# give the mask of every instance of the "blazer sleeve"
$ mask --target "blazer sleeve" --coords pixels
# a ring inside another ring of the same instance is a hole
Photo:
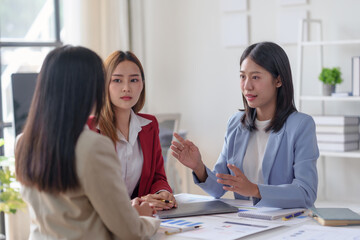
[[[160,223],[159,220],[148,217],[139,217],[138,213],[131,205],[125,185],[121,176],[121,166],[110,139],[98,134],[94,141],[91,142],[88,149],[81,151],[83,160],[78,168],[81,184],[87,197],[107,228],[115,235],[123,239],[147,239],[154,235]]]
[[[153,154],[153,159],[152,159],[155,163],[156,167],[155,168],[155,172],[153,180],[151,187],[150,193],[155,193],[161,190],[165,190],[170,192],[172,194],[172,190],[167,181],[167,179],[164,167],[164,160],[162,154],[161,143],[160,145],[159,130],[158,123],[155,117],[154,117],[151,124],[153,124],[154,129],[155,129],[153,138],[154,142],[153,147],[154,145]]]
[[[319,154],[316,137],[315,124],[313,120],[310,116],[307,115],[300,120],[291,125],[287,131],[289,131],[288,136],[291,136],[293,145],[288,147],[288,153],[286,156],[285,152],[278,153],[277,161],[282,161],[284,165],[291,164],[293,173],[293,179],[287,184],[273,185],[270,181],[268,185],[262,184],[258,184],[259,189],[262,197],[256,204],[258,206],[263,206],[287,208],[305,207],[306,208],[312,207],[317,197],[317,190],[318,180],[316,164]],[[282,169],[273,172],[269,179],[276,178],[275,174],[279,176]]]

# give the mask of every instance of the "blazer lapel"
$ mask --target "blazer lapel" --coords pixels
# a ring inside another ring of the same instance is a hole
[[[264,180],[264,184],[268,184],[269,177],[271,169],[278,151],[282,139],[285,131],[284,130],[284,126],[278,133],[271,132],[267,143],[266,149],[263,160],[262,167],[263,176]]]
[[[230,160],[230,163],[235,165],[237,167],[243,172],[243,161],[244,157],[248,144],[250,136],[250,132],[241,125],[238,126],[238,127],[233,146],[234,146],[232,150],[233,152],[232,157],[233,155],[232,163]],[[238,147],[240,148],[235,148],[235,146]]]
[[[145,125],[147,126],[143,126],[141,131],[140,131],[138,135],[143,155],[143,164],[141,176],[139,182],[139,195],[143,195],[147,190],[149,184],[152,184],[146,180],[150,178],[149,173],[149,172],[151,172],[146,170],[151,168],[151,142],[148,138],[149,134],[148,135],[149,129],[149,125]]]

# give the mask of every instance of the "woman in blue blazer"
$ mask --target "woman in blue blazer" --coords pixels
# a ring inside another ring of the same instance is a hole
[[[186,166],[193,170],[194,182],[212,196],[219,198],[227,191],[233,191],[236,199],[252,199],[256,206],[278,207],[282,208],[311,207],[316,199],[318,180],[316,162],[319,156],[315,131],[315,123],[309,115],[297,112],[294,103],[294,94],[290,64],[287,56],[283,49],[275,43],[267,42],[262,42],[251,45],[244,51],[240,61],[240,76],[244,107],[245,109],[234,114],[229,121],[222,151],[213,171],[206,167],[202,161],[199,150],[191,141],[182,139],[178,134],[173,134],[180,142],[173,142],[171,147],[173,156]]]

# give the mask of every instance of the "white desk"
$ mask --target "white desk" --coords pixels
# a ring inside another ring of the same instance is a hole
[[[287,221],[286,225],[273,229],[251,235],[241,238],[242,239],[249,239],[253,240],[273,238],[292,230],[301,226],[308,225],[321,226],[318,222],[311,218],[308,217],[299,223],[296,219]],[[342,202],[342,203],[327,202],[316,202],[315,205],[317,207],[347,207],[356,212],[360,214],[360,204],[352,203],[346,203]],[[157,234],[151,239],[158,240],[165,240],[196,239],[198,238],[186,237],[182,236],[178,234],[170,235],[165,235],[163,228],[158,230]],[[237,200],[221,199],[233,205],[237,202],[239,205],[243,205],[245,203],[249,204],[249,201]],[[360,231],[360,225],[355,226],[345,226],[345,228],[350,229],[355,229]],[[221,240],[220,238],[216,240]],[[294,221],[293,223],[290,221]],[[231,214],[228,215],[231,216]],[[187,218],[182,218],[185,219]]]

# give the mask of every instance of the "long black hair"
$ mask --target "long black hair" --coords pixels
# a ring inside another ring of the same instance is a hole
[[[64,46],[53,50],[46,56],[37,80],[37,84],[23,133],[18,142],[15,151],[16,174],[18,181],[27,186],[34,187],[41,191],[58,193],[78,188],[79,184],[76,172],[75,155],[75,148],[78,138],[83,130],[90,113],[94,110],[95,116],[99,117],[104,98],[104,67],[101,59],[95,52],[83,47]]]
[[[256,43],[246,48],[241,57],[240,62],[240,66],[245,59],[249,58],[257,64],[270,72],[273,78],[280,78],[282,85],[277,90],[276,108],[274,116],[266,130],[267,131],[272,130],[277,133],[281,129],[287,118],[292,112],[297,111],[294,102],[294,93],[292,75],[289,60],[284,50],[278,45],[272,42],[259,42],[261,43]],[[245,97],[243,95],[243,101],[245,109],[245,113],[242,118],[241,121],[244,126],[251,131],[255,129],[256,109],[249,107]]]

